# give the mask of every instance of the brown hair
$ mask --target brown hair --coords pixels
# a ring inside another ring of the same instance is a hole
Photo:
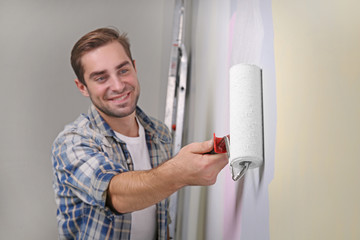
[[[79,39],[74,46],[71,52],[71,64],[74,71],[76,75],[80,82],[86,85],[84,78],[84,68],[81,62],[82,56],[88,52],[105,45],[113,41],[118,41],[123,47],[127,55],[131,61],[133,60],[131,55],[129,38],[128,40],[126,33],[120,34],[119,31],[113,28],[100,28],[95,30],[88,33]]]

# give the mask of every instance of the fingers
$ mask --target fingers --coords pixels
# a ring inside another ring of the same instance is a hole
[[[216,169],[219,169],[219,171],[223,168],[228,164],[228,161],[227,154],[212,154],[214,155],[210,155],[206,156],[208,157],[210,161],[212,161]]]
[[[202,156],[202,163],[201,165],[203,166],[198,174],[197,173],[198,180],[201,184],[200,185],[206,186],[213,185],[216,181],[218,175],[221,170],[226,166],[228,162],[226,154],[216,154],[212,155],[206,154]]]

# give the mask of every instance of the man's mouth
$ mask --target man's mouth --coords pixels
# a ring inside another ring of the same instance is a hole
[[[109,98],[110,101],[119,102],[123,101],[124,100],[128,97],[130,93],[129,92],[120,96]]]

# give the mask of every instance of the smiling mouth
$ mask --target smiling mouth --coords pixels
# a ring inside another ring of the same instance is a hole
[[[110,101],[119,102],[123,101],[124,100],[128,97],[130,93],[129,92],[121,96],[117,97],[113,98],[115,97],[109,99]]]

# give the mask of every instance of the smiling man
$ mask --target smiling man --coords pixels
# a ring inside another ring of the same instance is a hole
[[[147,115],[137,106],[140,90],[135,63],[131,55],[129,42],[126,36],[113,29],[101,28],[86,34],[74,45],[71,55],[71,63],[77,78],[74,82],[83,95],[90,98],[92,103],[87,114],[83,114],[63,130],[54,141],[52,149],[52,158],[54,174],[54,185],[60,239],[168,239],[169,205],[168,196],[187,185],[210,185],[215,183],[218,173],[227,163],[226,154],[205,154],[212,150],[212,141],[190,144],[181,149],[179,153],[173,157],[171,151],[172,145],[170,132],[163,123]]]

